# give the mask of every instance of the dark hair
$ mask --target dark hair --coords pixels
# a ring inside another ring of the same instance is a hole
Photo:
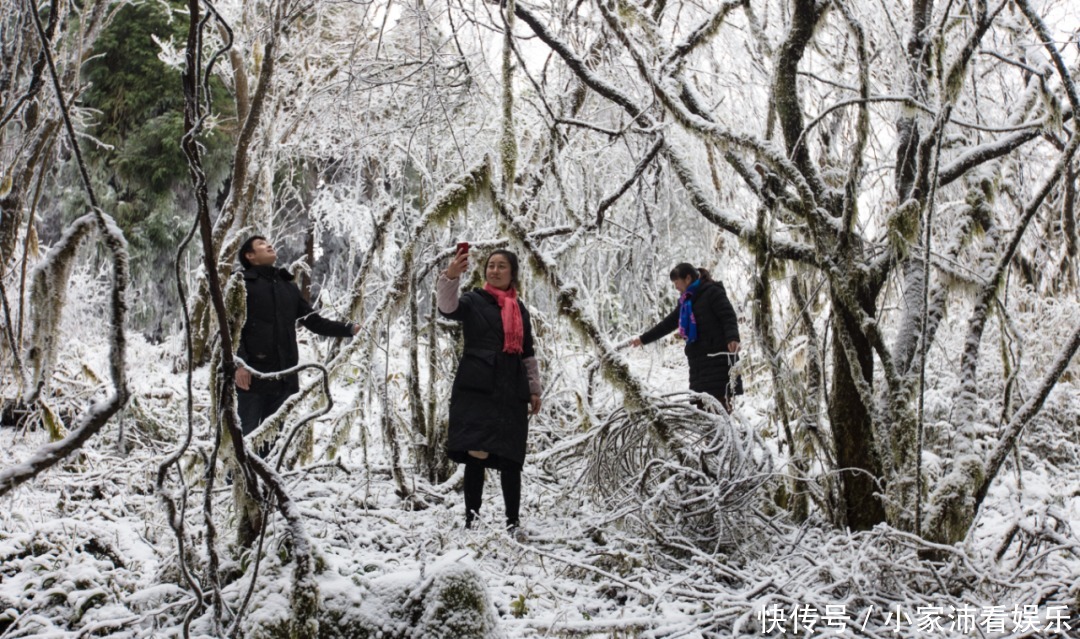
[[[676,265],[670,272],[669,277],[672,281],[685,278],[690,277],[692,282],[700,279],[700,273],[694,266],[689,263],[684,262]]]
[[[242,266],[246,269],[252,266],[246,257],[246,254],[255,252],[253,246],[255,241],[260,240],[266,241],[266,237],[259,235],[252,235],[245,240],[238,252],[238,258]]]
[[[485,271],[491,258],[496,255],[503,255],[509,263],[511,268],[511,285],[516,289],[520,290],[519,269],[519,260],[516,254],[506,249],[496,249],[489,254],[485,260]]]
[[[676,265],[669,274],[670,280],[681,279],[688,277],[693,281],[701,280],[704,282],[711,282],[712,278],[708,270],[703,268],[696,268],[689,263],[684,262]]]

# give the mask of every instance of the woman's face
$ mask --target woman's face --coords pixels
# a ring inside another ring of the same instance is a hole
[[[694,281],[692,276],[687,276],[683,278],[677,277],[672,280],[673,284],[677,290],[681,295]]]
[[[512,274],[511,265],[508,259],[503,254],[495,254],[488,259],[485,271],[485,281],[496,289],[505,290],[511,286],[512,280]]]

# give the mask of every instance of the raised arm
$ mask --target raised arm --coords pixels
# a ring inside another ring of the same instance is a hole
[[[440,273],[437,279],[436,286],[437,307],[441,314],[449,319],[461,320],[465,315],[460,296],[460,275],[467,269],[468,252],[460,252],[453,259],[446,271]]]

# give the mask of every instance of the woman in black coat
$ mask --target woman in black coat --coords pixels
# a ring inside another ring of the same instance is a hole
[[[740,343],[737,317],[721,283],[713,281],[705,269],[698,269],[687,263],[679,263],[670,273],[670,279],[680,295],[678,306],[655,326],[630,342],[636,347],[654,342],[678,329],[680,336],[686,340],[685,352],[689,365],[690,387],[692,391],[709,394],[718,399],[729,413],[732,409],[731,396],[742,393],[740,378],[730,381],[730,368],[736,361]]]
[[[535,358],[530,318],[525,305],[517,298],[519,263],[515,254],[505,250],[493,251],[485,263],[485,286],[459,296],[459,277],[467,269],[468,249],[459,252],[446,271],[440,274],[437,283],[437,305],[443,317],[463,323],[464,349],[451,393],[447,453],[452,460],[465,466],[465,488],[466,528],[470,528],[481,506],[485,468],[499,469],[508,528],[517,528],[520,516],[521,472],[525,457],[529,415],[539,412],[541,388],[538,365]]]

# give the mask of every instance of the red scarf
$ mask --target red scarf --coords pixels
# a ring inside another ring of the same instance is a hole
[[[498,289],[486,283],[483,289],[495,298],[500,308],[504,332],[504,341],[503,352],[511,354],[521,354],[523,350],[524,328],[520,309],[518,303],[516,290],[512,287],[505,290]]]

